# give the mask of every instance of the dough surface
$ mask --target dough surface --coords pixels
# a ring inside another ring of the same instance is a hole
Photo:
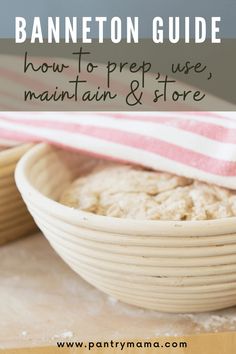
[[[154,220],[205,220],[222,218],[236,216],[236,193],[230,190],[191,179],[167,173],[154,171],[128,165],[110,164],[101,164],[96,167],[88,174],[81,177],[74,181],[62,194],[60,201],[63,204],[73,208],[78,209],[100,215],[123,218]]]

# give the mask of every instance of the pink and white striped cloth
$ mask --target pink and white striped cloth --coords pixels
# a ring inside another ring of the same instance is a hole
[[[197,179],[231,188],[236,190],[236,113],[184,112],[127,113],[103,112],[98,113],[68,112],[0,112],[0,145],[6,145],[22,142],[35,142],[44,141],[64,147],[98,155],[106,158],[129,162]]]

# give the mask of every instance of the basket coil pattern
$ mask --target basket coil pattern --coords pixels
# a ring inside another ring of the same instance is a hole
[[[22,145],[13,148],[5,149],[1,149],[0,154],[0,245],[19,237],[24,236],[32,231],[36,228],[31,216],[30,216],[18,190],[15,184],[14,175],[15,168],[18,161],[25,152],[29,149],[30,145]]]
[[[30,212],[33,216],[37,224],[55,250],[70,267],[88,282],[104,292],[124,302],[146,308],[169,312],[198,312],[214,310],[229,307],[236,304],[236,218],[202,221],[145,221],[121,219],[95,215],[67,207],[56,202],[62,191],[70,182],[81,174],[88,171],[96,163],[95,159],[78,154],[50,147],[45,144],[40,144],[32,149],[22,158],[17,167],[16,176],[17,185]]]

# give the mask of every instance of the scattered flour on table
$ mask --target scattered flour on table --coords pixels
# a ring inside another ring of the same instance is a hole
[[[63,332],[59,334],[55,334],[52,338],[52,340],[59,338],[68,339],[73,338],[74,335],[72,331],[66,331],[64,332]]]
[[[116,312],[119,312],[121,316],[126,316],[130,318],[134,318],[144,320],[156,320],[157,324],[157,330],[154,335],[158,335],[175,336],[186,334],[185,327],[186,329],[186,323],[190,324],[196,333],[212,332],[225,331],[223,330],[232,331],[236,331],[236,309],[235,307],[228,309],[211,312],[204,313],[188,314],[174,314],[166,313],[138,308],[124,304],[123,304],[114,298],[110,296],[107,299],[108,304],[116,309]],[[179,324],[184,320],[185,325]],[[160,326],[160,323],[164,323],[164,325]]]
[[[235,308],[233,309],[228,310],[224,310],[217,312],[209,313],[195,314],[191,314],[181,315],[185,318],[189,319],[196,324],[199,328],[201,331],[202,329],[206,332],[215,332],[220,331],[225,328],[227,327],[227,330],[236,330],[236,312]]]
[[[113,305],[117,304],[118,300],[111,296],[108,296],[108,300],[107,298],[109,304]]]

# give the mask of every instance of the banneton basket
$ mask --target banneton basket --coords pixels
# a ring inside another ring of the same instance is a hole
[[[15,184],[14,175],[16,164],[22,156],[32,145],[24,144],[12,148],[0,147],[0,245],[12,240],[26,235],[37,228],[24,203],[18,190]]]
[[[145,308],[169,312],[196,312],[214,310],[229,307],[236,304],[236,217],[207,221],[159,221],[129,220],[96,215],[72,209],[57,202],[64,188],[79,175],[89,171],[96,164],[97,160],[78,153],[74,153],[51,147],[45,144],[41,144],[32,148],[18,163],[16,171],[16,183],[24,199],[37,224],[56,251],[73,270],[90,283],[104,292],[124,302]]]

